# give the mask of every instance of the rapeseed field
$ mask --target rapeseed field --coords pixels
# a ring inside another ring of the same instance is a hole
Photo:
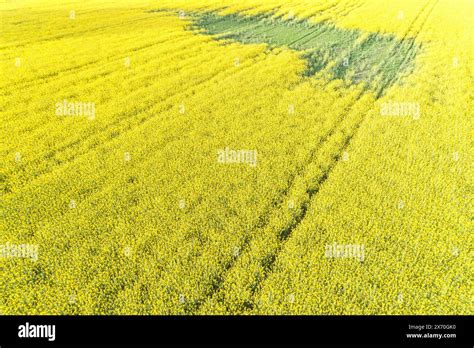
[[[473,1],[440,0],[261,0],[47,1],[12,1],[0,3],[1,128],[0,135],[0,313],[7,314],[472,314],[472,171]]]

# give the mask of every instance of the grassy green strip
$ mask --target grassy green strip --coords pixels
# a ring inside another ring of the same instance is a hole
[[[327,68],[330,79],[341,79],[350,84],[364,83],[366,87],[376,91],[382,96],[383,91],[395,83],[399,78],[412,70],[414,66],[414,60],[419,49],[413,39],[398,40],[395,36],[375,33],[367,35],[363,40],[361,31],[338,28],[331,24],[325,23],[310,23],[306,21],[286,20],[273,18],[269,15],[253,16],[243,16],[236,14],[220,16],[214,13],[195,14],[195,28],[204,29],[200,31],[219,39],[233,40],[245,44],[256,44],[265,43],[272,47],[287,47],[291,49],[304,52],[304,57],[307,61],[307,68],[303,75],[310,77]]]

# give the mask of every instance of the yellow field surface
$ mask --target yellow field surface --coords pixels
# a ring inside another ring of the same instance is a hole
[[[9,1],[0,3],[0,159],[0,312],[6,314],[467,314],[473,311],[472,270],[472,204],[473,20],[474,1],[466,0],[329,0],[275,0],[49,1]],[[367,60],[361,71],[373,77],[366,86],[355,72],[339,77],[342,57],[315,51],[327,61],[308,77],[306,49],[293,49],[293,36],[277,27],[271,39],[291,45],[267,45],[269,32],[262,34],[266,21],[254,35],[263,42],[228,39],[250,33],[242,24],[245,18],[259,19],[263,16],[268,23],[282,23],[295,33],[314,28],[332,35],[315,35],[313,40],[351,38],[352,46],[344,47],[348,68]],[[210,13],[241,31],[222,31],[223,38],[196,27],[199,19]],[[402,55],[401,70],[383,58],[375,64],[371,46],[382,43],[387,57]]]

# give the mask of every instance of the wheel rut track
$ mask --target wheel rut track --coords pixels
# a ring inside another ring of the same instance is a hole
[[[265,275],[259,282],[255,288],[253,299],[261,289],[259,285],[263,284],[273,271],[276,261],[286,242],[291,236],[294,231],[305,217],[311,200],[315,197],[326,180],[327,181],[331,173],[336,166],[338,164],[343,152],[350,146],[352,140],[357,134],[362,125],[367,118],[368,117],[363,117],[359,123],[356,126],[352,134],[348,136],[335,160],[324,174],[320,181],[319,181],[316,189],[308,192],[309,196],[308,204],[304,205],[302,208],[302,212],[295,221],[291,228],[287,231],[281,231],[280,234],[281,243],[271,262]],[[406,39],[418,20],[428,7],[431,1],[429,0],[425,6],[415,18],[406,33],[403,39]],[[417,35],[419,34],[425,25],[439,0],[436,0],[426,16],[423,20],[419,30],[417,31]],[[394,48],[394,49],[398,49],[399,45]],[[252,303],[251,308],[252,310],[254,308]]]
[[[331,173],[340,161],[343,153],[347,150],[350,145],[352,140],[357,134],[362,125],[367,118],[365,115],[355,126],[352,133],[348,134],[334,159],[318,181],[315,189],[307,189],[307,198],[301,207],[301,212],[294,218],[289,227],[278,232],[279,244],[267,265],[264,276],[258,279],[256,283],[252,285],[252,298],[254,299],[260,291],[262,285],[273,271],[276,262],[287,241],[291,238],[293,232],[305,218],[311,202],[319,192],[322,186],[329,178]],[[230,271],[235,265],[251,241],[251,236],[246,236],[239,255],[226,267],[225,271],[216,282],[218,285],[213,288],[207,296],[207,300],[211,300],[223,286],[223,282]],[[432,7],[428,10],[431,0],[428,0],[426,4],[414,19],[408,28],[402,40],[406,40],[420,18],[427,10],[427,15],[423,20],[417,35],[423,28],[439,0],[435,1]],[[360,99],[364,92],[361,92],[350,107],[348,113],[349,113]],[[254,308],[254,302],[247,304],[247,310],[252,311]],[[401,44],[397,44],[392,50],[392,52],[399,48]],[[380,64],[379,69],[383,69],[384,64]],[[202,305],[204,303],[199,303],[198,310]],[[377,98],[382,95],[377,94]],[[205,298],[202,302],[206,302]]]

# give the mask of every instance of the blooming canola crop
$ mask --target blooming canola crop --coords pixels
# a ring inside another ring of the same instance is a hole
[[[107,1],[73,2],[25,0],[0,4],[1,27],[0,168],[0,245],[3,251],[0,255],[0,313],[11,314],[471,314],[470,272],[472,222],[470,217],[472,97],[469,88],[473,85],[472,2],[467,0],[405,0],[389,3],[376,0],[221,0]]]

